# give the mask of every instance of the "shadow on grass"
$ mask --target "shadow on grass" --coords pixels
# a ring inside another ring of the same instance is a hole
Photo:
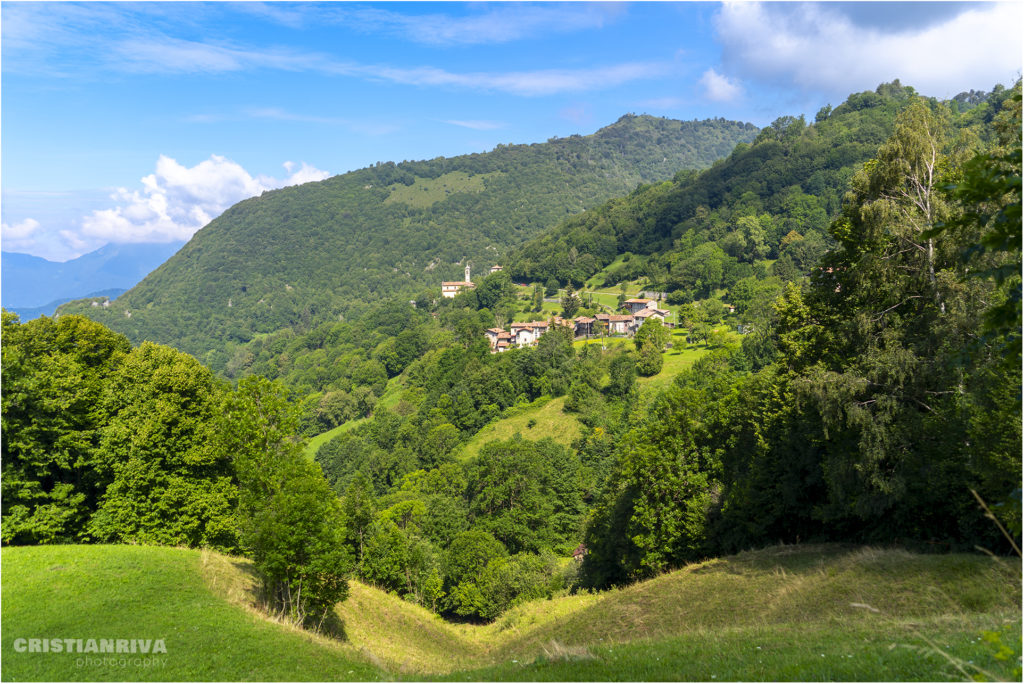
[[[320,622],[306,621],[306,624],[299,625],[283,611],[275,607],[273,598],[267,591],[263,578],[252,561],[244,558],[233,558],[228,562],[245,577],[244,588],[244,599],[251,607],[275,621],[289,624],[304,631],[343,642],[349,642],[344,621],[337,613],[336,607],[332,607]]]

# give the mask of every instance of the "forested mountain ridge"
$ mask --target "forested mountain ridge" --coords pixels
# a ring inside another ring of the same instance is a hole
[[[721,298],[732,304],[742,325],[764,328],[772,313],[772,304],[788,282],[798,282],[814,268],[826,250],[837,245],[827,227],[839,211],[853,175],[891,134],[897,114],[917,98],[912,89],[896,82],[850,96],[842,106],[822,109],[811,126],[794,117],[782,117],[759,134],[754,145],[740,144],[732,154],[701,173],[681,172],[675,180],[641,187],[630,194],[570,218],[512,253],[505,269],[517,278],[539,282],[553,279],[580,284],[600,266],[606,267],[590,284],[606,286],[643,277],[654,289],[668,292],[667,302],[672,306],[700,302],[687,317],[681,309],[680,325],[691,327],[703,317],[715,321]],[[424,309],[395,304],[394,310],[372,312],[358,321],[329,321],[304,331],[286,329],[231,348],[223,370],[232,379],[253,373],[281,379],[301,393],[352,389],[356,385],[375,384],[378,397],[387,379],[412,362],[411,349],[425,350],[434,334],[423,328],[415,345],[408,342],[427,317]],[[950,101],[948,115],[962,146],[975,137],[980,144],[993,136],[991,120],[1011,91],[997,86],[991,93],[977,94],[968,102]],[[488,309],[486,320],[473,323],[487,328],[523,313],[521,301],[505,307],[493,288],[478,279],[480,297],[456,304]],[[398,355],[388,336],[406,335]],[[453,313],[442,306],[441,321]]]
[[[123,333],[136,342],[146,339],[171,344],[196,355],[215,367],[222,366],[225,342],[246,342],[256,335],[288,327],[304,327],[363,309],[368,301],[394,296],[408,297],[461,276],[464,263],[471,263],[477,272],[501,260],[508,248],[531,238],[564,218],[643,184],[668,178],[683,168],[700,168],[727,154],[739,142],[752,140],[757,130],[753,125],[723,120],[685,121],[629,115],[591,135],[568,137],[530,145],[501,145],[492,152],[414,162],[384,163],[314,183],[280,189],[239,203],[204,228],[174,257],[102,312],[83,301],[62,306],[61,313],[83,313]]]
[[[852,177],[888,137],[898,114],[916,98],[915,90],[895,80],[870,91],[852,94],[838,108],[823,107],[810,125],[802,117],[782,116],[761,131],[752,144],[739,144],[731,154],[703,172],[682,171],[672,181],[646,187],[565,220],[561,225],[511,252],[508,268],[513,278],[542,279],[553,276],[561,282],[582,283],[626,252],[647,258],[632,259],[605,276],[605,284],[646,276],[654,289],[679,292],[680,300],[703,299],[719,288],[728,289],[743,278],[775,274],[787,281],[807,272],[831,245],[827,225],[838,213]],[[991,94],[949,102],[952,124],[967,140],[992,134],[986,127],[1009,92],[999,86]]]

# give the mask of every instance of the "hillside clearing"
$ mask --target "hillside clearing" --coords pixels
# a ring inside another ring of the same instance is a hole
[[[484,445],[493,441],[504,441],[520,433],[525,439],[537,440],[549,438],[562,445],[569,446],[582,433],[582,427],[573,413],[564,413],[565,397],[549,399],[543,397],[528,405],[510,410],[510,415],[486,426],[473,436],[462,448],[457,457],[462,460],[474,458]]]

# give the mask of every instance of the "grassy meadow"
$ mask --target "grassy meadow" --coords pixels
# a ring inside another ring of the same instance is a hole
[[[642,583],[605,592],[562,596],[518,605],[489,624],[450,623],[424,609],[369,586],[352,581],[350,598],[336,609],[344,625],[344,641],[311,635],[262,615],[252,608],[254,580],[246,561],[204,551],[140,546],[64,546],[3,548],[3,680],[143,681],[192,680],[362,680],[397,679],[598,681],[603,680],[954,681],[977,675],[987,679],[1013,679],[1020,657],[1020,564],[979,554],[921,555],[899,550],[833,545],[776,546],[691,565]],[[89,654],[19,653],[12,648],[16,637],[163,638],[167,648],[163,665],[87,666],[79,661]],[[1012,654],[1002,661],[982,632],[1000,631]]]
[[[393,186],[389,195],[384,201],[384,204],[401,203],[420,209],[428,208],[456,193],[479,193],[485,190],[485,180],[502,174],[498,172],[471,175],[463,171],[455,171],[443,174],[436,178],[416,177],[414,183],[410,185],[397,184]]]
[[[527,439],[536,440],[551,438],[560,444],[568,446],[581,435],[582,427],[574,414],[564,412],[565,396],[552,399],[542,397],[528,405],[510,409],[507,416],[485,426],[468,441],[457,455],[461,461],[475,457],[484,445],[492,441],[502,441],[512,438],[518,433]]]
[[[2,550],[3,579],[2,588],[2,677],[4,681],[60,681],[377,680],[382,672],[350,645],[277,624],[248,606],[245,601],[231,602],[231,591],[245,583],[247,563],[199,551],[158,546],[67,546],[7,547]],[[18,638],[165,639],[167,654],[152,655],[149,663],[132,661],[143,656],[118,654],[15,652],[13,642]],[[231,586],[217,584],[208,567],[214,560],[231,570]]]

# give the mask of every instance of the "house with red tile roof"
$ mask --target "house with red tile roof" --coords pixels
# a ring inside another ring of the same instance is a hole
[[[512,338],[516,345],[521,347],[532,346],[536,343],[540,336],[547,332],[549,325],[549,321],[537,321],[531,322],[512,323],[510,327]]]
[[[629,312],[634,314],[646,308],[653,308],[656,304],[655,300],[637,298],[625,299],[624,306]]]

